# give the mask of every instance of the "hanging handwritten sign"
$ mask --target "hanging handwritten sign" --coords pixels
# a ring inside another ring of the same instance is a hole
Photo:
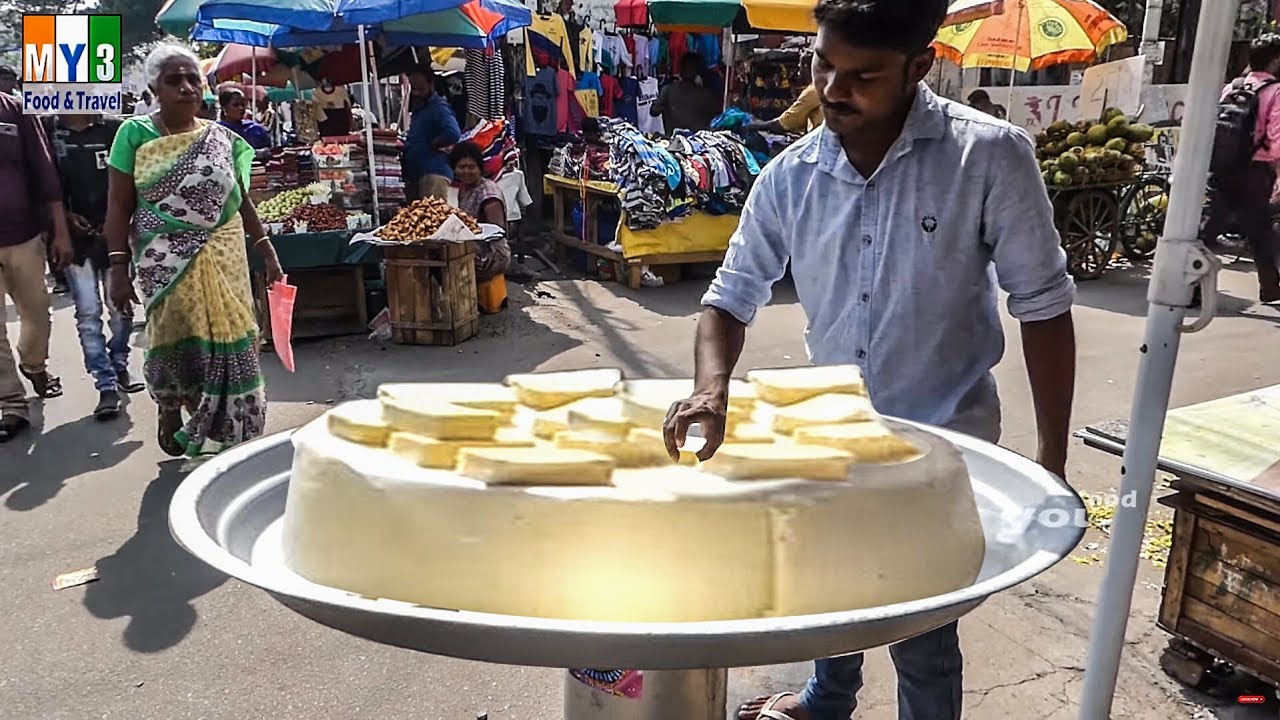
[[[1140,108],[1145,66],[1145,58],[1141,55],[1095,66],[1085,70],[1081,85],[1081,91],[1078,112],[1081,119],[1098,120],[1106,108],[1115,107],[1130,115],[1136,114]]]

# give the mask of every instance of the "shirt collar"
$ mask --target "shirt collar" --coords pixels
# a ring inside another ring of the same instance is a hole
[[[916,96],[899,138],[887,154],[881,168],[911,151],[916,141],[942,138],[946,130],[946,115],[937,97],[922,81],[918,86]],[[850,177],[855,179],[859,177],[846,158],[838,137],[823,124],[818,139],[805,150],[800,159],[811,164],[817,164],[821,170],[837,177]]]

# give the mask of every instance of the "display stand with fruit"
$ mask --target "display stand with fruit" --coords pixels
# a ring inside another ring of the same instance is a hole
[[[1103,275],[1112,259],[1123,246],[1127,255],[1135,259],[1147,258],[1154,249],[1154,240],[1148,241],[1144,227],[1153,226],[1157,234],[1163,218],[1152,215],[1161,206],[1155,201],[1162,186],[1167,195],[1166,181],[1146,172],[1146,145],[1154,135],[1153,127],[1137,123],[1118,109],[1109,107],[1098,121],[1056,122],[1036,137],[1036,147],[1043,178],[1055,208],[1055,223],[1059,231],[1072,275],[1079,280],[1097,279]]]

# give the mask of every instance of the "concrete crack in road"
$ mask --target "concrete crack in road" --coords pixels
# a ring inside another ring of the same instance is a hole
[[[970,711],[975,709],[984,702],[990,693],[998,690],[1015,687],[1039,680],[1050,675],[1054,674],[1055,671],[1041,671],[1017,681],[1006,683],[1002,683],[983,688],[978,688],[965,691],[965,695],[978,695],[971,703],[966,703]]]

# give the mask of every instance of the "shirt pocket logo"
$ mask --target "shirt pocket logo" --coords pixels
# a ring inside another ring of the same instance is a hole
[[[0,122],[0,136],[19,137],[19,130],[17,125],[13,123]]]
[[[926,234],[931,235],[937,230],[939,224],[935,215],[927,214],[921,218],[921,228]]]

